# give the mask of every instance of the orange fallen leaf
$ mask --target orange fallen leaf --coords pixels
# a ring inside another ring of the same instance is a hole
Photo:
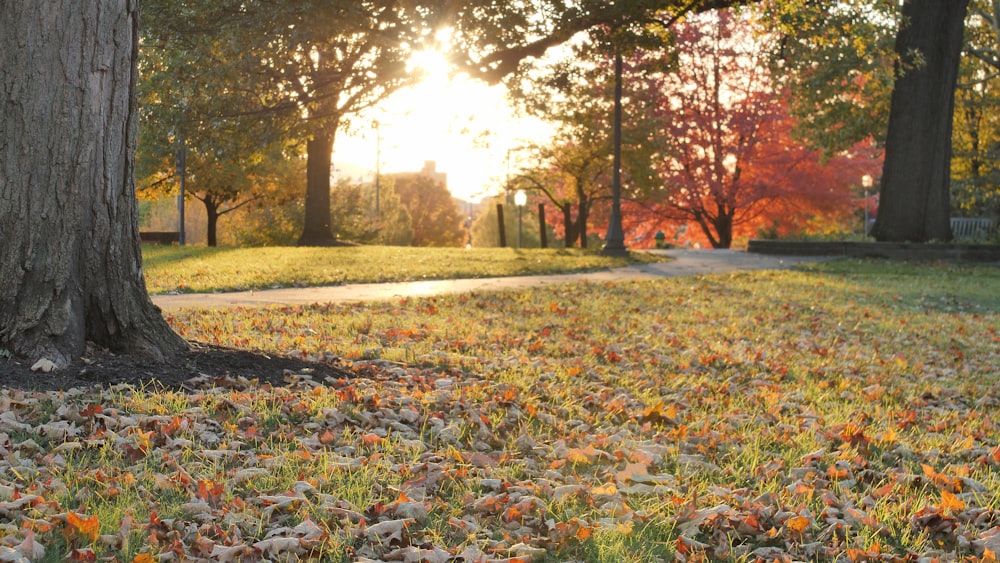
[[[214,507],[218,507],[225,487],[224,483],[220,482],[216,482],[209,480],[199,480],[197,484],[198,489],[196,495],[199,498],[205,501]]]
[[[940,509],[953,512],[958,512],[965,509],[965,502],[958,498],[956,495],[942,489],[941,493],[942,499],[940,506]]]
[[[131,563],[155,563],[155,560],[147,553],[140,553],[135,556],[131,561]]]
[[[88,539],[92,542],[96,541],[99,536],[99,520],[97,516],[86,517],[78,514],[70,510],[67,515],[67,523],[70,527],[71,532]]]
[[[807,529],[810,523],[808,518],[801,516],[794,516],[785,520],[785,525],[789,531],[801,534]]]
[[[369,446],[376,445],[380,444],[384,439],[379,436],[373,433],[369,433],[363,435],[361,439],[364,444]]]

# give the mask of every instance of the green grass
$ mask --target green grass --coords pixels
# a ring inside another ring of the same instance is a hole
[[[213,550],[239,550],[244,557],[444,561],[463,553],[473,560],[525,556],[537,561],[792,560],[984,560],[983,544],[1000,508],[1000,333],[1000,269],[985,267],[842,261],[798,271],[760,272],[633,282],[551,286],[530,290],[338,305],[178,311],[167,320],[188,339],[316,358],[336,356],[346,359],[355,378],[275,388],[248,383],[183,393],[131,388],[39,395],[5,390],[0,399],[11,418],[2,418],[6,469],[0,476],[0,529],[14,546],[33,528],[50,561],[62,560],[69,548],[91,547],[97,556],[131,560],[139,553],[201,557]],[[92,542],[64,521],[67,510],[99,518],[101,539]],[[17,495],[45,499],[18,505]]]
[[[301,286],[335,285],[349,283],[369,283],[525,275],[588,271],[660,259],[646,253],[633,253],[627,258],[604,257],[596,251],[557,249],[539,250],[387,247],[368,246],[328,248],[276,247],[250,248],[229,248],[145,246],[143,250],[144,268],[148,291],[152,294],[175,292],[207,292]]]

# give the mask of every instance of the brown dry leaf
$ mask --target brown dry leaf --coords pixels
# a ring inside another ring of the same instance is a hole
[[[262,540],[255,543],[251,546],[263,555],[280,555],[284,556],[293,555],[302,555],[305,551],[302,540],[298,538],[277,537]]]
[[[452,556],[449,552],[437,547],[433,547],[428,549],[419,548],[414,546],[407,546],[391,551],[383,556],[383,560],[388,561],[401,561],[404,563],[447,563],[453,560]]]
[[[401,543],[403,540],[403,535],[407,527],[415,523],[414,519],[401,519],[382,522],[363,528],[363,535],[370,541],[382,545],[391,545],[394,543]]]

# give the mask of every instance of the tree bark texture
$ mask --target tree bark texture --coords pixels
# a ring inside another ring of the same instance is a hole
[[[922,242],[951,239],[949,188],[954,97],[968,0],[910,0],[903,4],[903,26],[897,35],[895,50],[904,66],[895,83],[892,95],[878,216],[872,232],[877,240],[897,242]]]
[[[83,353],[88,340],[117,352],[138,354],[162,361],[188,345],[170,329],[148,297],[142,272],[134,173],[134,156],[137,137],[135,103],[138,7],[136,0],[34,1],[0,1],[0,231],[0,347],[32,361],[44,357],[62,367]]]

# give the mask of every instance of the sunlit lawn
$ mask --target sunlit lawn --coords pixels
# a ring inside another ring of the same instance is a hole
[[[299,286],[333,285],[346,283],[385,282],[543,274],[593,270],[659,259],[648,254],[634,253],[628,258],[605,257],[594,251],[556,249],[523,251],[507,248],[479,249],[391,247],[368,246],[328,248],[276,247],[252,248],[229,248],[145,246],[143,250],[145,276],[149,293],[224,291]]]
[[[995,562],[1000,520],[1000,322],[1000,272],[997,268],[838,262],[798,272],[766,272],[609,284],[588,284],[366,304],[178,312],[168,319],[187,339],[326,359],[343,358],[356,377],[271,389],[235,379],[190,393],[128,389],[40,396],[8,391],[4,396],[0,525],[11,547],[33,533],[49,560],[61,560],[70,547],[92,547],[97,557],[213,558],[420,561],[915,561],[921,557]]]

